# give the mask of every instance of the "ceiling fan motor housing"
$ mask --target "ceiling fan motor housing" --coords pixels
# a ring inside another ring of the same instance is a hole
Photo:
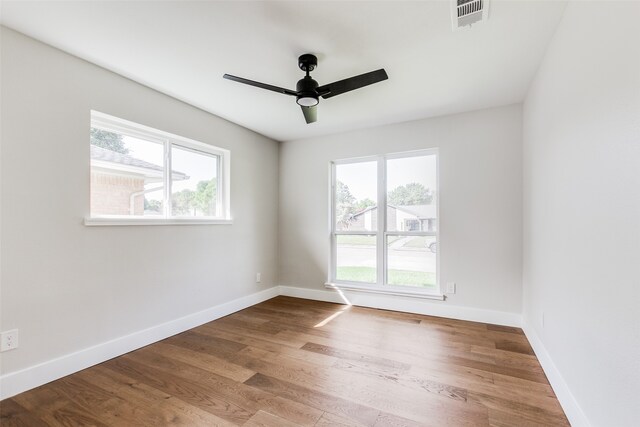
[[[306,106],[315,105],[318,103],[318,95],[316,90],[319,85],[316,81],[309,76],[305,76],[304,78],[298,81],[296,86],[296,90],[298,94],[297,99],[298,104]],[[316,100],[312,103],[311,99]]]

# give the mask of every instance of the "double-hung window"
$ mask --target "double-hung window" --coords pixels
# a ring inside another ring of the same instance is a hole
[[[91,170],[90,193],[90,217],[85,221],[91,225],[98,225],[200,223],[223,223],[229,221],[229,151],[96,112],[92,112],[90,135],[90,160]]]
[[[340,160],[332,162],[332,190],[331,195],[332,217],[330,283],[340,286],[395,293],[440,294],[438,279],[438,167],[437,150],[431,149],[417,152],[394,154],[357,159]]]

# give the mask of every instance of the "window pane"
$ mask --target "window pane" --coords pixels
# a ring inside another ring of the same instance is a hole
[[[340,281],[347,281],[373,283],[377,283],[376,262],[376,235],[336,235],[336,279]]]
[[[419,287],[436,289],[437,244],[435,236],[387,236],[387,284],[392,285],[412,286]]]
[[[164,149],[162,144],[148,141],[117,133],[91,128],[90,152],[91,156],[91,183],[90,188],[91,208],[91,215],[123,215],[150,216],[163,214],[164,163]]]
[[[172,192],[171,207],[173,216],[187,216],[191,217],[204,216],[219,216],[217,198],[217,171],[218,165],[217,156],[173,145],[171,150],[172,168],[171,176],[172,184]]]
[[[336,175],[335,190],[335,212],[336,230],[365,231],[377,231],[377,161],[347,164],[336,165],[335,170]]]
[[[387,231],[426,231],[435,232],[437,228],[436,189],[436,155],[429,155],[387,160]]]

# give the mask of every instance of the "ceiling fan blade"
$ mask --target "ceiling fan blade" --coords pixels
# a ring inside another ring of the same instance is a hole
[[[283,94],[296,96],[297,94],[295,91],[259,82],[258,82],[243,78],[227,74],[224,74],[223,78],[231,80],[237,82],[242,83],[264,89],[269,90]]]
[[[301,108],[303,113],[307,124],[309,124],[317,121],[317,105],[309,107],[301,106]]]
[[[388,75],[384,69],[380,69],[375,71],[374,71],[349,78],[318,87],[317,91],[319,95],[326,99],[347,92],[388,79]]]

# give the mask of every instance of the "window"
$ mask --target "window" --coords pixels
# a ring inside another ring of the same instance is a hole
[[[340,281],[346,281],[372,283],[377,282],[377,240],[376,236],[377,224],[377,161],[368,161],[363,162],[335,165],[335,213],[334,217],[336,262],[335,278]]]
[[[90,160],[91,170],[90,193],[90,217],[85,222],[89,225],[117,224],[212,223],[229,222],[229,151],[92,111],[90,135]]]
[[[332,208],[331,283],[396,292],[434,294],[439,292],[437,269],[438,262],[437,155],[436,149],[417,152],[388,155],[362,159],[335,161],[332,165]],[[380,211],[379,206],[387,207]]]

